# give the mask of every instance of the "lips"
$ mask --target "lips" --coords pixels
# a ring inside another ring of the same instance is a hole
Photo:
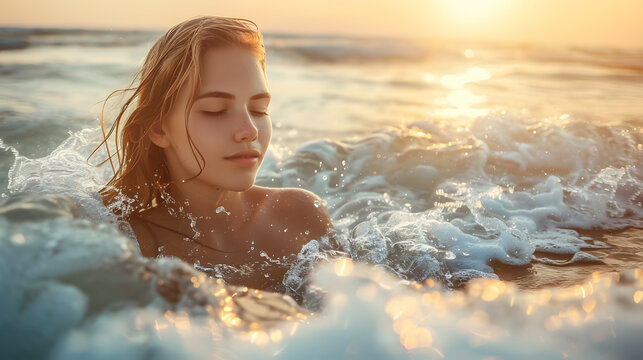
[[[258,150],[254,150],[250,149],[252,150],[244,150],[227,157],[224,158],[227,159],[233,159],[252,158],[257,158],[261,156],[261,154]]]
[[[259,162],[260,157],[261,153],[257,150],[251,149],[249,150],[245,150],[234,154],[225,158],[226,160],[230,161],[238,166],[249,169],[255,167]]]

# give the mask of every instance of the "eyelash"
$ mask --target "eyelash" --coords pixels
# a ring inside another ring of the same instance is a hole
[[[217,117],[222,116],[226,111],[227,110],[224,110],[216,112],[206,111],[202,111],[202,113],[208,116]],[[252,113],[261,115],[262,116],[267,116],[270,114],[266,112],[252,111],[251,110]]]

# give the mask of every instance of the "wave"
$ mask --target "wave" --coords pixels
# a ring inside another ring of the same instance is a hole
[[[425,58],[427,53],[426,47],[418,43],[403,39],[391,39],[367,38],[333,35],[304,35],[269,33],[264,38],[269,52],[290,57],[294,57],[310,61],[321,61],[325,62],[367,60],[419,60]],[[122,46],[134,46],[151,43],[162,34],[154,31],[73,29],[38,28],[0,28],[0,50],[17,50],[37,46],[48,46],[52,47],[67,46],[109,47]]]
[[[572,288],[548,289],[533,293],[519,292],[511,284],[489,279],[472,281],[465,292],[448,292],[431,280],[421,283],[404,282],[381,269],[374,269],[343,258],[320,264],[310,276],[320,310],[314,313],[299,306],[288,296],[225,285],[175,258],[143,259],[131,240],[112,227],[77,217],[77,204],[64,195],[41,195],[18,195],[0,205],[0,285],[5,289],[0,296],[0,322],[0,354],[3,358],[20,359],[180,358],[201,359],[215,354],[228,358],[250,359],[270,357],[293,359],[309,356],[312,350],[321,358],[361,357],[407,359],[456,357],[503,356],[539,359],[567,354],[571,358],[595,359],[612,358],[638,358],[643,270],[634,270],[620,274],[595,274],[587,281]]]
[[[35,46],[49,46],[53,47],[64,46],[78,46],[97,47],[133,46],[148,43],[161,34],[157,32],[132,30],[102,30],[80,29],[42,28],[0,28],[0,50],[17,50],[24,49]]]
[[[452,356],[465,358],[482,354],[524,354],[513,345],[525,343],[534,359],[564,352],[579,358],[626,357],[636,348],[642,273],[638,270],[616,275],[595,275],[588,281],[571,289],[517,292],[510,283],[500,282],[491,261],[520,267],[535,262],[563,265],[601,261],[585,250],[608,247],[606,243],[579,235],[579,229],[619,229],[643,226],[641,155],[641,134],[628,126],[598,126],[585,123],[522,123],[511,117],[498,115],[477,120],[464,132],[427,121],[382,129],[365,137],[342,141],[320,140],[305,145],[283,158],[271,152],[260,169],[258,185],[307,188],[322,197],[338,231],[337,242],[324,237],[307,243],[282,281],[290,297],[230,286],[175,258],[143,259],[128,224],[119,224],[96,192],[112,174],[107,168],[93,168],[85,160],[101,138],[99,128],[77,131],[46,157],[31,160],[14,151],[15,161],[9,172],[8,197],[0,206],[0,285],[9,291],[0,296],[2,328],[0,349],[13,357],[52,358],[118,356],[126,357],[169,351],[173,357],[196,358],[213,351],[251,359],[274,353],[283,358],[297,358],[309,353],[322,336],[326,340],[322,353],[334,358],[346,352],[372,358],[372,344],[378,344],[376,353],[395,358]],[[546,347],[531,345],[536,334],[547,343]],[[39,347],[30,342],[32,332],[39,331]],[[570,261],[555,262],[556,255],[567,255]],[[467,284],[467,292],[449,290]],[[569,347],[569,337],[582,346]]]
[[[541,47],[537,47],[524,52],[527,58],[538,63],[559,63],[585,65],[592,67],[626,71],[628,72],[639,73],[643,72],[643,50],[639,49],[621,49],[599,48],[573,47],[557,49]]]
[[[321,196],[340,234],[338,244],[318,242],[309,243],[307,254],[284,281],[297,283],[289,288],[300,289],[301,274],[312,259],[339,252],[361,261],[385,268],[403,279],[419,281],[433,277],[448,286],[459,286],[472,277],[497,277],[489,263],[494,261],[521,267],[532,262],[538,253],[576,255],[574,262],[593,261],[583,250],[608,247],[600,240],[588,241],[581,238],[579,230],[589,229],[614,230],[643,226],[643,173],[639,166],[641,134],[626,126],[600,126],[577,122],[560,125],[546,123],[526,124],[515,122],[509,117],[497,115],[477,120],[465,134],[437,127],[430,122],[419,122],[407,127],[385,128],[365,138],[348,141],[316,141],[303,146],[286,158],[278,159],[274,153],[266,158],[257,178],[257,185],[306,188]],[[65,193],[79,203],[86,216],[101,220],[107,210],[96,199],[98,190],[111,176],[108,169],[94,169],[84,161],[100,138],[99,129],[88,129],[75,134],[48,156],[38,159],[17,158],[9,173],[8,192]]]
[[[630,227],[643,228],[642,192],[643,172],[639,169],[641,136],[634,128],[597,126],[584,123],[570,123],[563,126],[541,123],[530,125],[515,123],[507,117],[490,117],[475,121],[468,136],[449,136],[425,121],[408,127],[390,128],[356,141],[319,141],[307,144],[279,165],[269,166],[256,182],[267,186],[302,187],[319,194],[326,200],[329,213],[345,236],[337,247],[322,243],[310,244],[308,259],[302,259],[302,265],[314,258],[324,258],[327,252],[340,251],[353,259],[387,269],[402,279],[421,281],[427,278],[437,279],[449,286],[458,286],[475,277],[498,278],[490,264],[495,262],[522,267],[534,261],[546,262],[546,256],[565,254],[571,258],[566,263],[591,263],[598,260],[583,250],[610,247],[597,239],[582,239],[578,230],[588,229],[616,230]],[[293,282],[301,277],[294,269]]]
[[[281,44],[272,44],[269,50],[275,51],[280,53],[284,56],[293,56],[308,61],[328,62],[385,61],[417,61],[425,59],[429,51],[422,47],[416,47],[398,43],[376,42],[370,43],[356,42],[321,44],[316,42],[313,44],[299,44],[295,45]]]
[[[351,35],[313,34],[295,34],[266,32],[263,37],[269,53],[289,59],[298,58],[305,61],[322,62],[357,62],[390,61],[414,62],[437,58],[462,60],[464,48],[480,49],[476,57],[493,59],[497,62],[515,58],[518,55],[536,63],[560,63],[588,65],[594,67],[638,73],[643,71],[642,63],[643,53],[640,49],[620,49],[577,47],[558,48],[530,45],[505,45],[489,43],[474,43],[458,41],[440,41],[421,39],[386,37],[370,37]],[[36,46],[81,46],[96,47],[137,46],[151,43],[163,33],[159,31],[85,29],[77,28],[22,28],[0,27],[0,50],[18,50]]]

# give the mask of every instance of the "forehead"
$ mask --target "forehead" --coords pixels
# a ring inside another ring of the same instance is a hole
[[[268,91],[267,82],[263,71],[259,62],[250,51],[239,47],[212,48],[208,50],[202,55],[200,72],[201,80],[200,88],[201,92],[218,91],[230,92],[240,97],[245,96],[249,97],[255,94]]]

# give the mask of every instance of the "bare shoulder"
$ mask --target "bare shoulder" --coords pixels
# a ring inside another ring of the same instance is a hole
[[[313,192],[299,188],[261,188],[265,193],[265,201],[263,208],[271,213],[271,217],[281,224],[290,236],[281,238],[290,238],[291,245],[297,246],[297,253],[303,245],[311,240],[320,238],[325,235],[332,234],[333,230],[333,225],[321,198]]]
[[[297,218],[314,218],[317,220],[329,217],[320,197],[311,191],[299,188],[276,188],[270,190],[267,197],[268,203],[277,210],[281,216],[285,216]]]

